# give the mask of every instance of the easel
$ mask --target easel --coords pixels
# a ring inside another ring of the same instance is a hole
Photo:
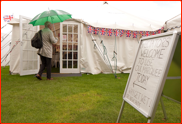
[[[149,37],[150,39],[154,38],[154,39],[156,38],[168,36],[172,36],[170,40],[171,47],[170,48],[168,52],[168,55],[164,63],[165,63],[165,66],[163,66],[164,72],[163,70],[163,74],[160,77],[159,81],[156,82],[158,82],[157,89],[153,97],[152,106],[150,103],[149,107],[148,105],[149,109],[146,109],[140,105],[138,107],[138,104],[134,103],[132,99],[131,99],[132,91],[134,92],[134,85],[132,86],[131,80],[133,79],[133,74],[134,72],[137,73],[134,70],[136,62],[137,58],[138,60],[138,55],[140,48],[139,46],[139,48],[136,56],[135,61],[133,66],[129,77],[128,80],[123,97],[123,101],[121,107],[116,123],[119,123],[124,109],[125,103],[126,102],[132,106],[148,119],[147,123],[152,123],[156,112],[159,101],[160,101],[162,108],[165,120],[166,118],[167,120],[167,116],[164,105],[162,98],[163,94],[163,88],[167,78],[167,76],[172,59],[175,51],[176,46],[178,41],[177,40],[179,39],[179,35],[181,35],[181,32],[176,32],[176,31],[172,33],[172,32],[167,33],[156,36]],[[139,41],[145,40],[148,40],[148,38],[143,38]],[[129,94],[129,92],[131,92],[130,94],[129,96],[126,94]],[[140,42],[140,46],[141,45],[142,42]],[[130,88],[130,90],[127,89]],[[173,42],[173,46],[172,44]],[[144,90],[146,90],[145,88]],[[128,97],[130,96],[130,98]]]
[[[123,100],[120,111],[118,116],[116,124],[117,123],[119,123],[121,119],[121,116],[123,112],[126,100],[125,102],[124,98]],[[164,116],[164,119],[167,119],[167,116],[164,105],[162,98],[162,94],[161,96],[160,101],[162,108]],[[148,122],[146,123],[152,123],[154,118],[155,117],[148,117]]]

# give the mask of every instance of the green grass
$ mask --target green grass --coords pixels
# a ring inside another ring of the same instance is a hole
[[[83,74],[82,77],[54,77],[54,80],[48,82],[44,76],[42,81],[37,80],[33,75],[24,76],[14,75],[8,75],[9,67],[5,68],[1,68],[1,122],[4,123],[115,123],[117,119],[118,115],[122,102],[122,97],[129,74],[117,74],[122,79],[115,79],[112,74],[107,74],[89,75]],[[174,102],[163,97],[164,104],[168,118],[167,120],[162,119],[164,118],[160,102],[154,119],[154,123],[181,123],[181,105]],[[128,104],[126,104],[121,118],[121,123],[144,123],[148,120],[136,110]]]

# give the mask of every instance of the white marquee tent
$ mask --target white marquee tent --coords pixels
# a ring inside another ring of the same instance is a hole
[[[98,7],[93,9],[92,11],[93,12],[86,14],[90,16],[84,16],[84,21],[88,22],[91,25],[95,27],[118,29],[128,30],[137,31],[154,31],[160,29],[164,22],[160,22],[154,19],[155,20],[147,20],[136,16],[121,10],[113,7],[111,6],[105,2],[104,4]]]
[[[106,3],[100,7],[93,9],[93,13],[89,13],[90,16],[86,16],[89,18],[84,18],[84,22],[85,21],[90,25],[94,27],[105,28],[120,29],[124,30],[141,31],[155,31],[161,28],[164,23],[160,23],[155,21],[141,19],[141,18],[137,17],[113,7]],[[101,72],[107,73],[111,73],[106,66],[103,62],[98,53],[98,51],[93,49],[93,45],[92,40],[90,36],[87,32],[87,27],[83,25],[83,41],[81,45],[82,50],[81,51],[81,60],[82,72],[88,72],[93,74],[97,74]],[[127,72],[131,69],[135,56],[138,46],[138,44],[139,38],[127,37],[126,36],[125,32],[122,37],[116,37],[117,45],[117,72]],[[104,43],[107,49],[107,52],[110,60],[112,59],[113,55],[114,48],[115,36],[100,36]],[[93,35],[96,40],[97,44],[102,48],[99,37],[97,35]],[[114,68],[114,64],[111,60],[111,64]],[[84,69],[85,66],[85,71]]]
[[[12,36],[7,34],[10,34],[8,33],[1,33],[1,42],[2,40],[1,45],[1,56],[2,60],[4,60],[1,64],[1,66],[4,66],[9,65],[10,57],[9,55],[5,60],[3,59],[7,54],[8,53],[10,48],[11,38]]]
[[[117,65],[117,73],[125,72],[129,72],[132,66],[138,46],[139,36],[136,38],[131,37],[127,37],[125,32],[122,37],[116,37],[116,40],[114,35],[110,36],[100,36],[92,34],[93,38],[91,36],[87,31],[88,24],[94,27],[118,29],[136,31],[155,31],[161,28],[164,25],[160,23],[156,23],[156,21],[147,21],[131,15],[120,10],[116,9],[112,7],[107,4],[103,4],[101,8],[101,15],[97,12],[89,16],[93,19],[88,20],[88,18],[83,20],[75,19],[70,19],[60,23],[56,30],[59,30],[56,35],[60,36],[60,42],[58,43],[58,47],[60,44],[60,52],[59,57],[60,61],[60,73],[89,73],[93,74],[104,73],[112,73],[107,64],[104,60],[98,49],[103,53],[103,47],[101,43],[100,43],[102,39],[107,49],[107,54],[111,63],[111,64],[114,69],[114,62],[111,60],[113,56],[114,46],[116,41]],[[10,64],[10,71],[13,73],[19,73],[20,75],[33,74],[37,73],[39,68],[39,61],[38,56],[36,53],[37,50],[31,47],[30,40],[38,29],[38,27],[34,27],[28,24],[29,19],[25,18],[27,17],[20,16],[20,19],[12,21],[8,24],[14,25],[13,26],[12,44],[16,44],[16,40],[20,39],[20,43],[16,47],[11,54],[15,58],[11,57]],[[70,51],[67,49],[63,49],[66,43],[67,47],[71,44],[72,47],[76,46],[77,48]],[[95,42],[98,47],[94,49],[94,43],[93,39],[95,39]],[[67,53],[67,58],[64,58],[64,53]],[[74,67],[73,66],[75,62],[78,66]],[[76,52],[76,58],[72,55]],[[22,35],[27,32],[26,37]],[[69,58],[69,53],[73,57]],[[66,69],[63,65],[67,65]],[[69,67],[70,62],[72,66]],[[69,41],[70,37],[72,39]]]
[[[181,31],[181,14],[178,15],[166,21],[164,26],[164,30],[171,31],[178,30],[176,31]]]

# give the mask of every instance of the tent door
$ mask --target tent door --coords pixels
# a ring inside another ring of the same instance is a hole
[[[27,24],[29,23],[31,19],[24,16],[20,16],[20,47],[20,75],[27,75],[34,74],[38,73],[39,67],[39,58],[37,54],[37,49],[33,48],[31,45],[31,39],[34,35],[39,29],[39,27],[37,26],[32,26],[31,24]]]
[[[80,57],[80,27],[80,23],[66,21],[62,23],[60,23],[60,73],[80,73],[80,65],[79,67],[80,61],[79,63]]]

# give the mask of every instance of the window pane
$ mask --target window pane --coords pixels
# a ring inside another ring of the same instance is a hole
[[[38,60],[38,56],[37,51],[32,52],[34,53],[33,57],[35,58],[32,59],[37,60]]]
[[[68,59],[72,59],[72,52],[68,52]]]
[[[67,25],[63,24],[63,32],[67,32]]]
[[[76,42],[73,46],[73,50],[78,50],[78,44]]]
[[[27,62],[28,58],[28,51],[27,50],[23,50],[23,60],[26,60]]]
[[[68,42],[72,42],[72,34],[68,34]]]
[[[33,51],[28,51],[28,60],[33,60],[34,59],[33,55]]]
[[[77,61],[73,61],[73,68],[77,68],[78,66],[78,65]]]
[[[74,34],[73,41],[74,42],[78,42],[78,34]]]
[[[63,33],[62,37],[62,41],[65,42],[67,42],[67,34]]]
[[[23,70],[27,70],[28,66],[26,65],[28,65],[28,61],[24,61],[23,64]]]
[[[67,52],[63,52],[62,58],[65,59],[67,59]]]
[[[38,62],[36,61],[32,62],[34,63],[34,67],[33,65],[34,69],[38,69]]]
[[[74,25],[74,33],[78,33],[78,25]]]
[[[62,48],[63,50],[67,50],[67,43],[63,43],[63,47]]]
[[[67,61],[63,61],[62,69],[63,68],[67,68]]]
[[[72,68],[72,61],[68,61],[68,68]]]
[[[33,64],[34,64],[33,61],[29,61],[27,67],[28,65],[28,70],[33,70],[34,69]]]
[[[68,25],[68,33],[72,33],[72,25]]]
[[[72,43],[69,43],[68,46],[68,50],[72,50]]]
[[[77,54],[78,56],[77,52],[74,52],[74,57],[72,58],[77,59]]]

